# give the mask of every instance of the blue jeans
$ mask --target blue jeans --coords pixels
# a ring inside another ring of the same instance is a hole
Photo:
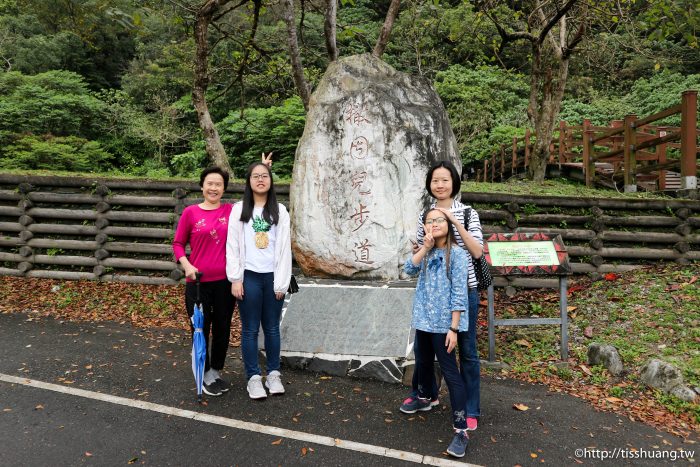
[[[458,429],[466,428],[465,408],[466,404],[466,388],[457,366],[454,350],[448,354],[445,344],[446,334],[434,333],[416,330],[416,342],[419,342],[416,360],[415,374],[417,374],[418,384],[418,396],[422,398],[429,398],[434,376],[433,364],[436,356],[444,378],[448,386],[452,412],[453,426]]]
[[[468,317],[469,325],[468,331],[458,333],[458,340],[460,360],[460,367],[461,375],[466,387],[467,398],[466,407],[466,416],[476,418],[480,416],[480,360],[477,347],[477,322],[479,302],[479,295],[477,289],[473,288],[468,291],[469,311]]]
[[[244,293],[243,299],[238,301],[242,327],[241,340],[242,354],[247,380],[256,375],[260,375],[261,371],[258,362],[258,335],[261,324],[263,329],[268,373],[280,369],[280,322],[281,312],[284,300],[277,300],[273,289],[274,273],[261,273],[245,270],[243,283]]]
[[[477,322],[479,302],[479,294],[475,288],[470,288],[468,292],[469,311],[469,331],[458,333],[458,342],[460,362],[460,373],[466,388],[467,399],[466,410],[467,417],[472,417],[476,418],[480,416],[480,360],[477,348]],[[437,384],[434,375],[429,383],[430,389],[428,393],[431,399],[437,398],[438,394]],[[418,392],[418,379],[415,371],[412,381],[412,396],[416,396]],[[414,342],[414,354],[419,353],[417,338]]]

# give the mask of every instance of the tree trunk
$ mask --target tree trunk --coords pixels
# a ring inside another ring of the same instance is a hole
[[[555,127],[555,120],[558,116],[568,76],[568,70],[569,60],[568,56],[558,57],[555,52],[542,50],[549,46],[545,43],[533,43],[532,52],[533,52],[531,85],[528,112],[531,124],[535,128],[536,138],[533,150],[530,156],[528,175],[533,181],[541,182],[545,179],[547,164],[550,157],[550,145]],[[549,60],[543,61],[543,57],[549,57]]]
[[[205,142],[206,151],[213,164],[229,172],[230,176],[234,176],[223,146],[209,111],[206,99],[206,92],[209,84],[208,65],[209,48],[208,37],[208,27],[215,13],[230,0],[209,0],[197,11],[194,29],[194,35],[196,46],[193,89],[192,94],[193,104],[197,114],[199,125],[202,131]]]
[[[331,61],[336,61],[338,57],[338,51],[336,43],[336,27],[337,5],[337,0],[326,0],[327,6],[325,14],[324,29],[324,34],[326,46],[330,62]]]
[[[380,32],[379,37],[372,53],[376,58],[381,58],[388,42],[391,31],[393,27],[393,24],[398,14],[400,5],[400,0],[392,0],[386,15],[385,21]]]
[[[288,44],[293,78],[299,94],[302,100],[305,110],[308,110],[310,98],[310,92],[308,84],[305,78],[298,45],[296,29],[294,21],[294,7],[293,0],[284,0],[284,19],[287,26],[288,36]]]

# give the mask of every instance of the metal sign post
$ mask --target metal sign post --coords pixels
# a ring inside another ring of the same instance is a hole
[[[484,244],[484,253],[494,275],[499,276],[510,276],[514,275],[527,276],[534,275],[559,277],[560,302],[560,318],[541,318],[495,319],[493,284],[488,289],[488,317],[489,361],[495,362],[495,326],[560,325],[561,333],[561,359],[566,360],[568,356],[567,277],[571,271],[567,253],[560,235],[553,236],[548,234],[538,233],[514,233],[510,234],[492,234]]]

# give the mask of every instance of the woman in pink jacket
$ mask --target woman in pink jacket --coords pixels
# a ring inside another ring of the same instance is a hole
[[[203,391],[210,396],[220,396],[231,388],[229,383],[222,379],[220,372],[223,368],[229,344],[230,330],[235,301],[230,292],[231,285],[226,276],[226,256],[225,252],[229,218],[232,208],[232,204],[220,201],[228,185],[229,173],[218,167],[209,167],[201,173],[200,184],[204,198],[203,202],[185,208],[178,223],[173,244],[174,257],[183,267],[186,278],[185,300],[188,315],[192,317],[196,294],[195,280],[197,272],[202,273],[200,289],[200,301],[203,305],[204,321],[204,335],[208,343],[211,334],[211,345],[206,354]],[[188,258],[185,248],[189,242],[191,251]],[[188,321],[193,332],[191,320]]]

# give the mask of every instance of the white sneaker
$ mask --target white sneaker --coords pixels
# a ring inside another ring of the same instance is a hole
[[[279,371],[273,370],[267,375],[265,385],[268,388],[271,395],[278,394],[282,394],[286,391],[281,381],[281,375]]]
[[[262,383],[262,377],[259,375],[253,375],[249,380],[247,384],[247,390],[251,399],[266,399],[267,395]]]

